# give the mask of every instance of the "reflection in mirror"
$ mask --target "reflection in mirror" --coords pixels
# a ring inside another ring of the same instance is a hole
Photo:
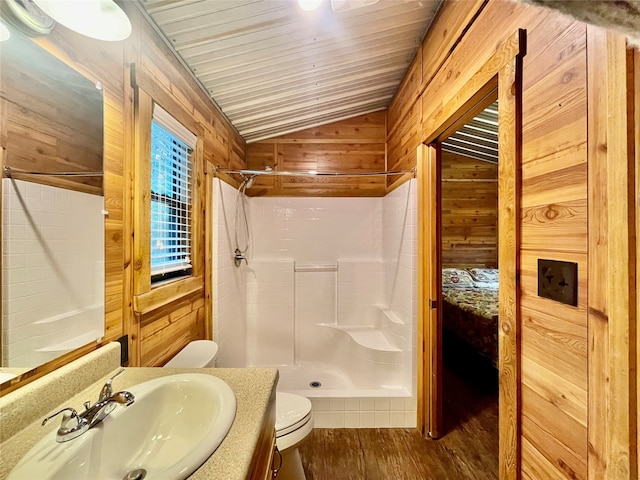
[[[2,326],[0,383],[7,379],[6,374],[20,374],[73,350],[101,339],[104,334],[104,206],[102,181],[103,161],[103,100],[101,90],[93,83],[12,28],[9,39],[0,43],[0,122],[3,153],[2,206]]]

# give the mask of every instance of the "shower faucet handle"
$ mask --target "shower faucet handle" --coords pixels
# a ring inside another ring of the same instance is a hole
[[[234,262],[236,267],[240,267],[242,260],[244,260],[246,265],[248,265],[248,260],[238,248],[236,248],[234,254]]]

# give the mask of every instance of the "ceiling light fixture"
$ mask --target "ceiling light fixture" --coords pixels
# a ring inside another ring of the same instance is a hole
[[[307,11],[311,11],[316,9],[319,7],[323,0],[298,0],[298,3],[301,9]]]
[[[38,7],[57,22],[78,33],[95,39],[109,41],[118,41],[126,39],[131,33],[131,24],[125,12],[112,0],[33,0]]]

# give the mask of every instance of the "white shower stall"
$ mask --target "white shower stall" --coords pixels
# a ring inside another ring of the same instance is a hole
[[[246,199],[250,230],[250,244],[246,261],[239,268],[234,265],[235,233],[234,222],[238,191],[216,178],[214,184],[215,245],[214,266],[214,338],[219,344],[218,366],[225,367],[263,366],[277,367],[280,372],[278,389],[311,397],[317,427],[415,427],[416,329],[416,227],[417,221],[415,180],[409,181],[383,198],[327,198],[255,197]]]

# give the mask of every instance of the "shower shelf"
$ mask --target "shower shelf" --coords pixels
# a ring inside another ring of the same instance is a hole
[[[401,352],[401,349],[393,345],[379,328],[372,326],[349,326],[327,323],[321,323],[317,326],[320,326],[342,331],[349,335],[355,342],[364,347],[373,350],[388,352]]]

